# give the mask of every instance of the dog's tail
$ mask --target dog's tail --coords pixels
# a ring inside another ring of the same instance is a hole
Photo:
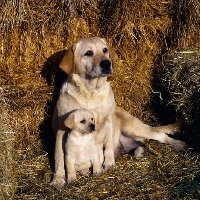
[[[176,134],[175,133],[180,131],[184,123],[184,120],[182,119],[177,120],[174,124],[170,124],[162,126],[152,127],[155,132],[164,133],[172,135]]]

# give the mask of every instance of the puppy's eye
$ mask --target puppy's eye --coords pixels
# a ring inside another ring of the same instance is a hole
[[[92,121],[95,119],[91,118]]]
[[[108,51],[107,47],[106,49],[105,47],[103,50],[103,53],[107,53]]]
[[[93,56],[94,55],[93,51],[89,50],[83,55],[86,56]]]
[[[85,124],[86,122],[86,120],[84,119],[80,121],[80,123]]]

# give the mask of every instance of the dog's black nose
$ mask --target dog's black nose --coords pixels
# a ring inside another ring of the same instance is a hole
[[[108,74],[112,73],[111,66],[111,62],[108,60],[103,60],[100,62],[100,66],[102,69],[102,73],[104,74]]]
[[[94,124],[90,124],[91,131],[95,131],[95,125]]]

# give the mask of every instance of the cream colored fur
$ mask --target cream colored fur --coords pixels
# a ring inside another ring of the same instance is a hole
[[[166,133],[170,133],[173,134],[178,128],[179,124],[175,124],[158,127],[152,127],[143,123],[138,119],[134,117],[124,110],[116,106],[113,92],[109,82],[107,82],[107,75],[113,73],[113,65],[118,57],[117,55],[107,43],[104,39],[96,37],[91,37],[89,38],[84,38],[79,40],[71,46],[60,64],[62,70],[69,74],[68,78],[64,83],[60,91],[60,95],[57,104],[52,121],[53,130],[56,135],[55,156],[55,172],[53,180],[51,184],[57,187],[62,187],[65,183],[64,152],[64,147],[67,129],[64,124],[67,115],[72,111],[76,109],[83,108],[89,109],[94,115],[96,122],[96,130],[94,134],[95,141],[100,152],[100,163],[104,165],[104,169],[106,170],[112,166],[115,166],[115,156],[123,152],[121,149],[127,151],[132,147],[136,147],[136,156],[141,156],[143,152],[143,147],[133,144],[138,141],[142,142],[146,139],[151,139],[156,140],[162,143],[170,144],[177,149],[181,149],[185,146],[184,142],[170,138]]]

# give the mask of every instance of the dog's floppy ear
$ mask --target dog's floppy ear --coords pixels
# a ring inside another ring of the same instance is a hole
[[[118,58],[118,56],[114,50],[110,47],[109,48],[110,57],[113,63],[115,63]]]
[[[74,56],[75,46],[74,44],[72,45],[68,48],[67,52],[63,58],[59,66],[67,75],[72,75],[74,71]]]
[[[118,60],[118,55],[116,53],[112,48],[113,47],[109,46],[105,38],[101,38],[101,41],[102,39],[104,43],[106,43],[109,49],[109,52],[110,58],[114,64],[115,61],[116,63],[117,58]]]
[[[74,129],[74,115],[72,114],[70,114],[66,119],[64,122],[65,126],[71,129]]]

